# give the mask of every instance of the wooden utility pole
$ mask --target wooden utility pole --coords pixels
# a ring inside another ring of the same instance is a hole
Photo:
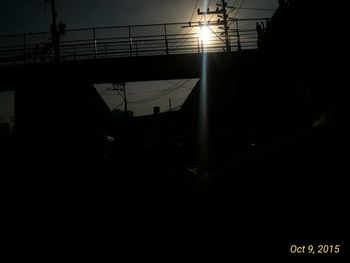
[[[214,14],[218,15],[219,18],[222,18],[223,22],[221,23],[224,25],[225,43],[226,47],[226,51],[231,51],[231,47],[229,38],[229,34],[228,29],[229,31],[228,20],[227,7],[227,3],[225,0],[221,0],[221,2],[217,3],[217,7],[215,11],[210,11],[209,7],[206,12],[201,12],[199,8],[198,9],[197,11],[198,15],[203,15]],[[220,24],[221,22],[222,21],[218,22]],[[221,7],[221,9],[218,8]]]
[[[57,13],[55,4],[55,0],[51,0],[52,21],[51,28],[51,33],[53,45],[54,53],[55,57],[55,61],[60,61],[60,56],[61,58],[60,51],[60,32],[58,31],[57,20]]]
[[[117,91],[117,94],[122,97],[124,105],[124,111],[127,112],[128,110],[128,106],[126,91],[126,86],[125,82],[116,82],[118,83],[114,83],[111,88],[112,90]]]
[[[231,47],[230,44],[228,31],[229,29],[227,21],[228,16],[226,11],[227,3],[226,4],[225,0],[222,0],[222,14],[224,23],[224,27],[225,39],[226,47],[227,51],[231,51]]]
[[[128,110],[127,103],[128,105],[126,94],[125,82],[123,82],[122,85],[123,92],[124,106],[124,111],[127,112]]]
[[[169,112],[173,111],[172,110],[172,107],[171,98],[169,98]]]

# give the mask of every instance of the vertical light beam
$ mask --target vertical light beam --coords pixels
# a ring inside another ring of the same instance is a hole
[[[207,89],[207,53],[202,53],[201,69],[200,90],[199,94],[200,98],[199,105],[199,131],[198,129],[199,134],[198,139],[199,137],[199,165],[201,169],[207,167],[208,163],[208,156],[209,152],[208,145],[208,120]]]

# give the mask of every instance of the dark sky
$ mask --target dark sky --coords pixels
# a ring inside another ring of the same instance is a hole
[[[176,22],[186,22],[190,19],[196,0],[94,0],[56,0],[57,9],[59,14],[59,18],[70,28],[92,27],[122,25]],[[50,3],[46,0],[2,0],[2,6],[0,10],[0,35],[5,34],[48,31],[50,23]],[[244,1],[242,7],[247,8],[251,7],[258,8],[276,8],[278,0],[229,0],[230,5],[240,6],[241,2]],[[246,17],[267,16],[271,15],[271,11],[261,11],[241,9],[237,17]],[[198,6],[202,8],[207,5],[208,0],[198,0]],[[213,0],[209,2],[210,7],[214,7],[217,0]],[[194,15],[193,20],[198,20],[198,16]]]
[[[90,27],[97,27],[121,25],[150,24],[155,23],[184,22],[189,22],[197,0],[94,0],[56,0],[58,14],[58,18],[67,25],[67,29]],[[48,31],[51,23],[51,12],[49,0],[2,0],[0,11],[0,35]],[[246,8],[277,8],[278,0],[228,0],[229,4],[238,7],[242,5],[242,9],[238,12],[236,17],[241,18],[270,17],[274,11],[243,9]],[[129,91],[135,94],[135,91],[139,91],[139,98],[135,95],[131,99],[138,101],[144,97],[151,96],[155,92],[170,88],[176,82],[172,81],[164,82],[157,82],[138,84],[129,84]],[[13,114],[14,97],[12,92],[0,93],[0,119],[7,121]],[[102,94],[108,105],[112,108],[120,103],[120,98],[114,94],[110,94],[103,89],[109,85],[96,87]],[[184,100],[186,95],[189,91],[190,87],[195,81],[190,81],[185,85],[184,89],[180,89],[172,94],[172,99],[178,104],[181,102],[180,97]],[[138,115],[143,113],[150,113],[153,105],[144,105],[140,104],[130,105],[131,109]],[[205,9],[209,0],[198,0],[197,8]],[[169,97],[164,97],[164,101],[159,101],[153,102],[162,105],[163,110],[166,107]],[[212,0],[208,3],[210,8],[214,8],[217,1]],[[200,18],[195,11],[192,21],[198,21]],[[143,90],[140,86],[144,86]]]

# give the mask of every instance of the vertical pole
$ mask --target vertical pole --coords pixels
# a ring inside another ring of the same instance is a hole
[[[55,56],[55,61],[60,61],[60,36],[57,27],[57,14],[55,6],[55,0],[51,0],[52,6],[51,4],[52,10],[52,18],[51,33],[52,37],[53,45]]]
[[[169,112],[173,111],[172,110],[171,98],[169,98]]]
[[[126,90],[126,86],[124,81],[122,84],[123,90],[124,105],[124,111],[126,112],[128,111],[127,104]]]
[[[97,54],[96,39],[96,31],[94,27],[93,29],[93,38],[94,52],[94,56],[95,60],[97,58]]]
[[[74,47],[74,60],[76,60],[76,46],[74,45],[73,49]]]
[[[223,15],[224,24],[225,38],[226,48],[227,52],[231,51],[231,47],[229,39],[228,29],[227,16],[226,10],[227,2],[226,4],[225,0],[222,0],[222,5],[223,11],[222,9]]]
[[[164,23],[164,27],[165,39],[166,53],[167,56],[169,53],[168,47],[168,43],[167,34],[166,26]]]
[[[236,30],[237,44],[238,49],[240,52],[241,48],[240,35],[239,30],[238,19],[235,19],[236,23]]]
[[[106,59],[107,57],[107,43],[104,43],[104,53]]]
[[[131,32],[131,28],[129,25],[128,29],[129,35],[129,48],[130,56],[132,56],[132,41]]]
[[[136,52],[136,56],[138,56],[138,42],[136,39],[135,44]]]
[[[198,53],[200,53],[200,49],[199,38],[197,36],[197,43]]]

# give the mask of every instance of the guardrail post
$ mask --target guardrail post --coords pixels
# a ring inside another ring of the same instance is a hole
[[[132,39],[131,32],[131,28],[129,25],[128,29],[129,35],[129,48],[130,56],[132,56]]]
[[[96,38],[96,30],[97,29],[93,28],[93,38],[94,52],[94,56],[95,60],[97,57],[97,53]]]
[[[197,45],[198,53],[200,53],[200,49],[199,38],[197,36]]]
[[[136,51],[136,56],[138,56],[138,42],[136,39],[135,43]]]
[[[269,25],[270,19],[268,18],[266,19],[265,20],[265,30]]]
[[[234,20],[236,21],[236,32],[237,42],[237,46],[239,51],[241,50],[241,46],[240,35],[239,30],[238,19]]]
[[[167,35],[166,24],[164,24],[164,28],[165,38],[166,54],[167,56],[169,54],[168,43]]]

